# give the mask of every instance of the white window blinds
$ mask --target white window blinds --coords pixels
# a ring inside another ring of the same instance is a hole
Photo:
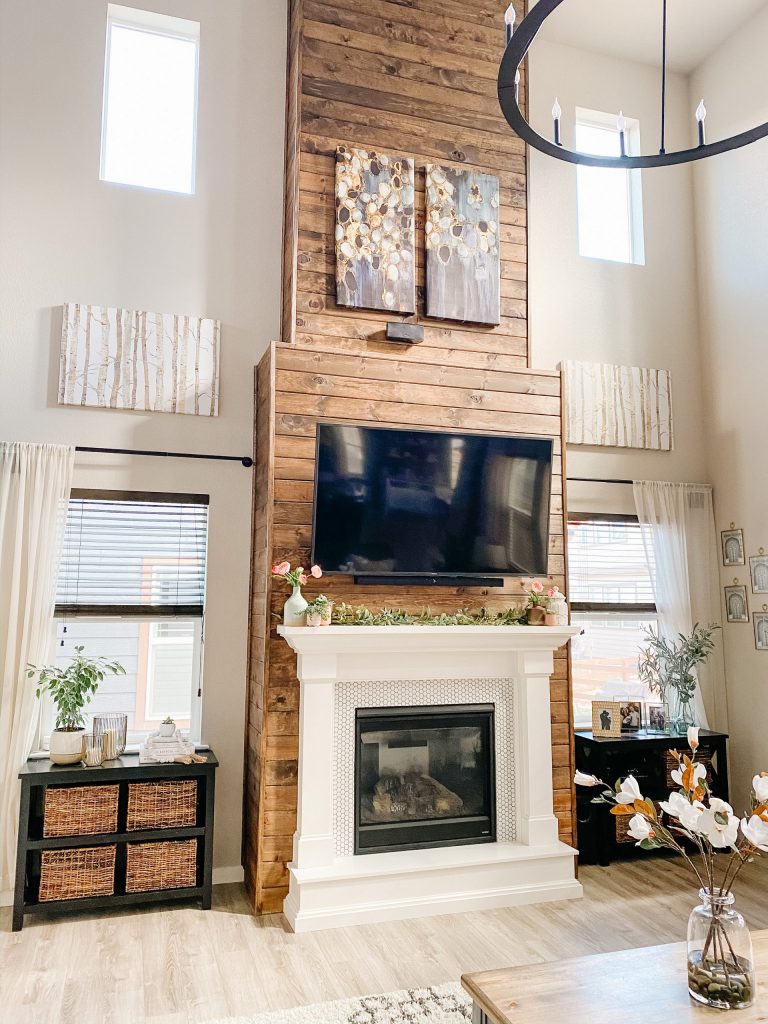
[[[74,491],[68,508],[56,598],[56,611],[61,614],[123,614],[202,615],[204,604],[208,509],[206,496],[141,495],[139,501],[102,495],[80,496]]]
[[[650,610],[654,609],[654,593],[643,541],[641,525],[635,520],[585,519],[569,521],[568,534],[569,597],[572,607],[587,606],[595,610],[619,610],[623,607]]]

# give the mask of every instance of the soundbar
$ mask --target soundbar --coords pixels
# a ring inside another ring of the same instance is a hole
[[[474,576],[392,575],[354,575],[354,585],[387,586],[426,586],[449,587],[476,587],[485,588],[494,587],[498,588],[504,585],[504,578]]]

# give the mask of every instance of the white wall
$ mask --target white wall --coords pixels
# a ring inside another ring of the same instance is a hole
[[[717,528],[726,530],[732,522],[744,529],[747,558],[768,546],[768,473],[762,447],[768,428],[768,346],[766,327],[768,320],[768,188],[766,184],[768,141],[764,140],[746,148],[699,163],[695,175],[703,356],[706,369],[704,402],[711,477],[714,483]],[[727,41],[691,76],[691,100],[706,96],[708,133],[711,139],[726,137],[768,121],[768,66],[764,57],[768,35],[768,10],[763,10]],[[768,720],[768,653],[755,651],[752,624],[725,624],[724,629],[735,807],[743,810],[753,773],[768,769],[765,724]],[[736,579],[749,586],[749,566],[720,570],[724,586]],[[768,596],[749,593],[750,611],[760,611]]]
[[[6,0],[0,9],[0,429],[1,439],[228,454],[251,453],[253,366],[270,339],[277,336],[279,317],[285,58],[285,0],[149,0],[135,5],[201,22],[200,76],[196,196],[177,196],[99,182],[99,164],[106,0]],[[240,863],[240,849],[252,473],[238,464],[83,455],[77,459],[75,486],[209,493],[210,533],[204,680],[203,736],[221,759],[217,799],[215,867],[232,869]],[[56,407],[56,383],[61,304],[67,301],[211,316],[222,319],[221,415],[216,419]]]
[[[552,369],[564,359],[666,368],[673,372],[675,450],[669,453],[573,446],[568,451],[568,476],[706,481],[694,244],[694,215],[689,166],[642,171],[645,250],[645,266],[629,265],[585,258],[579,255],[575,167],[531,150],[530,163],[529,243],[530,247],[529,294],[533,366]],[[551,107],[557,95],[563,108],[563,142],[572,146],[575,106],[619,113],[639,119],[643,150],[652,152],[659,139],[659,69],[539,40],[531,51],[530,121],[548,139],[552,131]],[[631,487],[569,485],[571,510],[633,512]],[[686,79],[672,73],[668,83],[667,145],[688,139],[692,117]]]

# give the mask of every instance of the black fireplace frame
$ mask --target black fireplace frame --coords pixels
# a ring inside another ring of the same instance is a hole
[[[497,842],[496,816],[495,704],[459,704],[426,706],[357,708],[355,713],[354,804],[354,855],[361,855]],[[442,719],[441,727],[455,727],[481,724],[486,732],[488,801],[489,815],[483,815],[363,825],[360,820],[361,794],[361,759],[359,755],[363,726],[369,727],[372,719],[382,719],[382,729],[388,725],[383,720],[403,719],[402,728],[422,728],[436,718]],[[367,838],[376,835],[378,840],[375,845],[366,842]]]

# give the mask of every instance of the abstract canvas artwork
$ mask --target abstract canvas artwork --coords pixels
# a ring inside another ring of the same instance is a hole
[[[673,447],[673,431],[671,375],[668,370],[568,361],[561,364],[565,379],[567,442],[578,444],[671,451]]]
[[[404,313],[414,313],[416,309],[415,280],[414,163],[412,159],[353,148],[339,147],[337,151],[335,187],[336,218],[335,235],[337,301],[339,305]]]
[[[220,327],[218,320],[185,315],[154,313],[73,303],[64,305],[59,376],[59,404],[212,416],[218,416]]]
[[[499,194],[499,182],[496,177],[467,169],[458,169],[429,164],[426,168],[426,206],[425,229],[426,255],[426,314],[431,317],[494,325],[500,322]]]

